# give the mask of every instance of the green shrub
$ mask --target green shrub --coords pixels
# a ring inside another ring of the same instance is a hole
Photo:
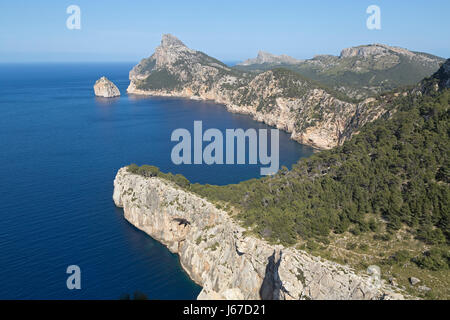
[[[420,268],[427,269],[435,271],[449,269],[450,265],[450,253],[448,249],[438,248],[432,248],[432,249],[422,254],[422,256],[412,259]]]
[[[142,165],[138,170],[138,174],[141,175],[145,177],[155,177],[159,175],[160,171],[158,167],[147,165]]]
[[[406,250],[400,250],[395,253],[395,254],[388,258],[388,259],[386,262],[387,264],[392,265],[403,265],[411,260],[411,254]]]
[[[150,177],[159,177],[172,182],[183,188],[189,188],[190,184],[189,180],[182,175],[178,174],[174,175],[170,173],[162,173],[158,167],[148,165],[144,165],[140,167],[135,164],[132,164],[127,167],[128,172],[141,175],[141,176],[149,178]]]
[[[320,248],[319,244],[314,241],[311,240],[306,243],[306,248],[311,251],[314,251],[319,249]]]
[[[369,247],[367,244],[364,243],[359,245],[359,249],[363,251],[367,251]]]
[[[136,164],[132,164],[127,167],[127,171],[132,173],[137,174],[138,172],[139,166],[136,165]]]

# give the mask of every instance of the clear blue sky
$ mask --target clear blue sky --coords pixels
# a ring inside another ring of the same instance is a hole
[[[450,57],[450,0],[407,0],[336,0],[310,1],[296,0],[288,1],[242,0],[238,1],[194,0],[177,1],[173,0],[127,0],[85,0],[55,1],[2,0],[0,6],[0,61],[137,61],[150,55],[158,44],[162,33],[172,33],[193,48],[225,61],[236,61],[256,56],[259,49],[278,54],[287,54],[297,58],[310,58],[316,54],[338,54],[342,48],[369,43],[383,43],[404,47],[412,50],[432,53],[446,58]],[[373,3],[381,7],[381,30],[367,30],[366,25],[366,8]],[[66,8],[73,3],[81,8],[81,30],[67,30],[66,25],[67,15]]]

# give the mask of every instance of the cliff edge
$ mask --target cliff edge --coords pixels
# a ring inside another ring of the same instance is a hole
[[[118,171],[114,183],[113,199],[116,205],[123,208],[125,218],[132,224],[166,246],[170,251],[179,255],[181,264],[193,281],[204,287],[197,299],[279,299],[283,300],[310,299],[403,299],[403,295],[395,292],[395,288],[387,285],[382,280],[378,281],[366,274],[359,274],[349,267],[314,257],[303,251],[278,245],[273,245],[252,236],[245,235],[245,229],[236,224],[229,215],[206,200],[181,188],[169,181],[157,177],[147,178],[128,172],[126,167]]]

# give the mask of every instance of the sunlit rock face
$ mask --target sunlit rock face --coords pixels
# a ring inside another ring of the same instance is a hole
[[[116,97],[120,96],[120,92],[116,85],[110,81],[110,80],[105,77],[102,77],[98,80],[97,80],[94,86],[94,91],[96,96],[101,97],[109,98]]]
[[[396,289],[382,282],[375,283],[369,275],[358,273],[349,267],[312,256],[304,251],[270,244],[260,239],[245,234],[245,229],[240,226],[225,212],[206,200],[179,187],[171,182],[157,177],[147,178],[128,172],[126,168],[122,168],[118,172],[114,181],[114,190],[113,199],[116,205],[123,208],[125,218],[132,224],[166,246],[170,251],[179,255],[181,264],[192,280],[204,287],[197,299],[275,299],[286,300],[309,299],[402,299],[403,295],[395,292]]]

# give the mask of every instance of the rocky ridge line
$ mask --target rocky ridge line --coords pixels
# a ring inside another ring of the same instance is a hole
[[[299,60],[294,58],[287,55],[275,55],[267,52],[261,51],[259,51],[257,57],[252,59],[249,59],[238,64],[238,65],[243,66],[247,66],[255,64],[295,64],[303,62],[305,60]]]

